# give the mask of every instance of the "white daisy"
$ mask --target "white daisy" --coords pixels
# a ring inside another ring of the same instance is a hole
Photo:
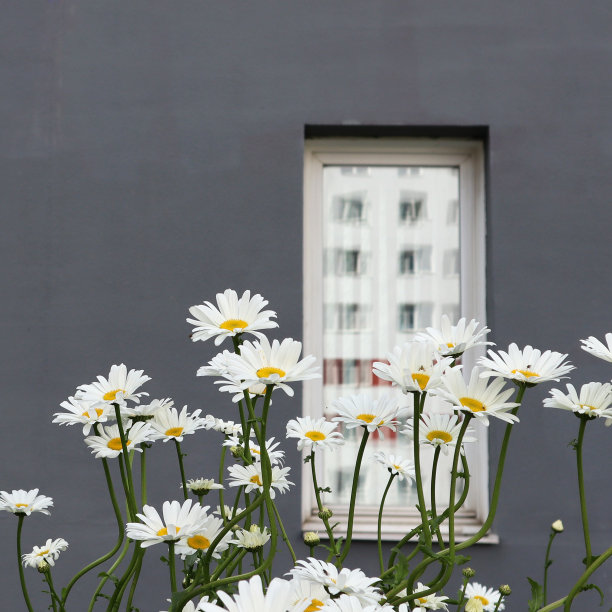
[[[385,467],[391,474],[395,474],[399,476],[399,480],[403,480],[406,478],[410,480],[415,480],[415,473],[414,462],[392,454],[387,454],[382,451],[378,451],[372,455],[373,459]]]
[[[187,406],[184,406],[180,413],[174,408],[165,407],[157,411],[153,419],[149,422],[151,426],[151,440],[174,440],[180,443],[183,439],[184,435],[192,434],[199,429],[204,428],[204,419],[199,418],[200,409],[196,410],[191,414],[187,412]]]
[[[378,377],[384,380],[391,381],[393,385],[401,389],[402,393],[428,391],[440,385],[440,378],[445,370],[452,362],[452,358],[442,357],[438,354],[432,342],[412,341],[396,347],[386,356],[389,363],[373,362],[373,373]]]
[[[261,310],[269,303],[256,293],[251,299],[250,291],[245,291],[240,299],[235,291],[229,288],[223,293],[216,294],[217,307],[207,301],[200,305],[193,306],[188,310],[195,319],[187,319],[188,323],[195,325],[191,337],[193,341],[204,341],[214,337],[215,345],[219,345],[225,338],[248,332],[260,338],[264,335],[258,330],[275,328],[279,325],[269,318],[276,318],[276,313],[269,310]]]
[[[248,530],[244,529],[240,529],[235,532],[236,539],[231,541],[239,547],[252,551],[262,548],[270,539],[271,535],[266,526],[261,531],[259,526],[254,524]]]
[[[512,388],[504,390],[504,379],[496,378],[489,385],[476,367],[472,371],[469,383],[466,383],[460,370],[455,367],[447,371],[443,378],[444,386],[437,389],[436,394],[452,403],[460,410],[471,414],[488,426],[488,417],[493,416],[509,423],[518,422],[518,417],[508,412],[520,404],[505,401],[514,393]]]
[[[593,417],[608,416],[612,416],[610,409],[612,405],[612,385],[609,383],[592,382],[581,386],[579,395],[574,387],[571,383],[566,385],[568,391],[567,395],[557,389],[552,389],[550,393],[552,397],[545,398],[543,402],[546,407],[558,408]]]
[[[188,499],[182,503],[175,501],[165,501],[162,506],[163,520],[154,507],[147,505],[143,506],[143,513],[135,515],[143,522],[131,522],[126,524],[126,534],[129,539],[141,541],[142,549],[164,541],[177,541],[182,538],[196,534],[209,517],[207,513],[209,506],[201,506],[198,502],[192,504],[192,500]]]
[[[95,402],[123,403],[124,400],[131,400],[139,404],[139,397],[148,394],[144,392],[137,392],[135,391],[151,378],[143,374],[143,370],[128,370],[124,364],[110,366],[111,367],[108,379],[101,376],[97,377],[98,381],[90,384],[79,385],[77,395],[78,399]]]
[[[434,593],[426,596],[417,598],[416,601],[422,609],[429,610],[447,610],[449,606],[445,603],[448,597],[444,596],[438,596]],[[429,590],[428,586],[422,583],[418,582],[413,592],[415,594]]]
[[[233,507],[224,504],[224,510],[223,514],[227,520],[231,520],[238,515],[244,511],[244,508],[238,508],[234,511]],[[212,513],[220,516],[222,515],[221,508],[218,504]]]
[[[110,404],[80,400],[74,397],[69,397],[67,402],[66,400],[59,405],[64,408],[67,412],[54,413],[54,418],[52,422],[62,425],[71,425],[78,424],[83,425],[83,435],[87,436],[94,424],[106,422],[109,418],[114,420],[115,414]]]
[[[221,484],[215,483],[214,479],[198,478],[196,479],[190,479],[186,482],[186,486],[189,491],[196,495],[206,495],[209,491],[214,490],[224,489],[224,486]]]
[[[591,335],[588,339],[581,339],[580,341],[583,345],[581,348],[585,351],[599,358],[612,363],[612,333],[606,333],[605,338],[607,344],[603,344],[600,340]]]
[[[292,604],[300,609],[300,612],[316,612],[321,609],[325,602],[331,598],[323,585],[310,581],[295,577],[290,581],[292,589]]]
[[[148,404],[142,404],[129,407],[127,406],[121,408],[121,414],[134,420],[146,420],[150,419],[161,409],[165,409],[173,407],[174,403],[172,399],[168,398],[163,399],[154,399]]]
[[[244,466],[238,465],[233,465],[228,468],[230,480],[229,487],[245,485],[245,493],[249,493],[253,490],[258,490],[261,494],[264,490],[261,464],[257,462],[253,464]],[[282,493],[288,490],[294,483],[287,480],[286,476],[290,472],[290,467],[281,468],[277,466],[272,466],[272,476],[270,492],[270,496],[273,500],[276,494],[275,489],[277,489]]]
[[[443,315],[441,319],[441,326],[439,330],[432,327],[428,327],[425,332],[418,333],[415,339],[429,342],[433,341],[437,350],[441,355],[456,358],[467,350],[476,346],[487,345],[494,344],[483,339],[490,330],[485,327],[478,329],[479,323],[473,319],[467,324],[465,318],[461,318],[456,325],[452,326],[448,315]]]
[[[334,564],[322,561],[309,557],[306,561],[298,560],[295,567],[289,572],[294,578],[299,578],[321,584],[328,590],[331,595],[342,593],[358,597],[363,604],[376,604],[382,597],[382,593],[371,585],[381,580],[377,578],[369,578],[359,569],[352,570],[345,568],[339,571]]]
[[[316,449],[328,449],[333,450],[335,446],[343,445],[345,441],[343,435],[336,430],[337,425],[328,421],[324,417],[317,420],[309,417],[298,417],[288,422],[286,428],[286,438],[297,438],[297,448],[300,452],[304,449],[309,451]]]
[[[433,413],[423,413],[421,417],[421,422],[419,425],[419,435],[421,444],[427,444],[436,447],[440,447],[444,454],[448,455],[449,449],[455,447],[461,427],[461,422],[457,415],[452,415]],[[468,437],[475,432],[468,428],[462,440],[463,443],[474,442],[476,438]],[[401,431],[413,439],[413,422],[408,422],[406,429]]]
[[[54,540],[48,538],[46,542],[43,546],[34,546],[32,552],[22,555],[22,563],[24,567],[38,568],[44,562],[51,566],[54,566],[55,562],[59,556],[60,552],[65,551],[69,544],[62,538],[58,538]]]
[[[210,603],[201,604],[201,609],[206,612],[302,612],[291,606],[292,595],[291,582],[274,577],[265,592],[259,575],[255,575],[248,581],[244,580],[237,583],[238,593],[232,596],[220,590],[216,592],[225,607]]]
[[[328,598],[317,610],[317,612],[395,612],[393,606],[386,604],[381,605],[377,604],[367,603],[363,601],[358,597],[354,595],[341,594],[337,599]],[[416,608],[413,610],[407,610],[406,612],[417,612],[422,608]],[[312,607],[309,612],[312,612]]]
[[[242,345],[240,355],[231,355],[228,361],[231,376],[242,381],[241,388],[246,389],[256,384],[274,385],[284,390],[290,396],[294,395],[293,389],[284,383],[307,380],[320,377],[318,366],[314,366],[316,359],[312,354],[299,361],[302,343],[288,338],[281,341],[275,340],[271,344],[265,336],[258,342],[252,343],[248,341]],[[234,397],[234,401],[239,401]]]
[[[396,395],[392,393],[388,393],[373,401],[369,394],[362,394],[339,398],[331,403],[331,408],[337,412],[338,416],[333,417],[331,421],[344,422],[347,429],[364,426],[370,433],[379,429],[379,435],[383,437],[380,428],[387,427],[395,431],[399,423],[398,419],[403,418],[408,413],[408,409],[400,406]]]
[[[226,435],[230,435],[234,436],[243,434],[241,424],[231,421],[227,421],[217,418],[210,414],[209,414],[204,417],[204,428],[208,430],[212,429],[212,430],[220,432]],[[251,436],[255,433],[251,430]]]
[[[33,512],[41,512],[48,515],[51,513],[46,509],[53,506],[53,498],[42,495],[38,495],[39,488],[27,491],[23,490],[14,490],[10,493],[4,491],[0,491],[0,510],[11,512],[18,515],[21,514],[28,516]]]
[[[224,527],[224,523],[222,519],[209,515],[199,526],[193,533],[180,539],[175,548],[175,554],[179,554],[183,558],[201,551],[205,553]],[[222,538],[216,546],[212,554],[213,558],[218,559],[231,543],[232,533],[228,532]]]
[[[483,606],[483,610],[487,612],[491,612],[496,609],[496,606],[501,596],[498,590],[488,588],[485,586],[475,582],[467,584],[465,591],[465,596],[469,599],[473,598],[481,602]],[[497,610],[500,611],[504,610],[505,604],[501,603]]]
[[[118,425],[102,426],[99,429],[99,435],[90,436],[85,438],[85,442],[91,449],[92,454],[97,458],[116,458],[122,451],[122,447],[119,429]],[[140,452],[143,450],[136,445],[151,441],[151,428],[149,423],[141,422],[136,422],[129,430],[125,432],[126,438],[126,448]]]
[[[282,465],[285,454],[283,450],[275,450],[280,444],[280,442],[274,442],[275,438],[273,437],[266,441],[266,449],[271,465]],[[243,443],[237,436],[228,436],[223,443],[224,446],[233,447],[242,447]],[[259,461],[261,456],[261,447],[251,440],[250,439],[249,448],[251,454],[256,461]]]
[[[182,609],[182,612],[203,612],[204,608],[202,607],[204,603],[209,603],[209,596],[203,596],[200,601],[197,605],[190,601],[185,604]],[[161,612],[167,612],[166,610]],[[170,601],[172,600],[167,600]]]
[[[488,369],[481,373],[482,377],[496,376],[511,379],[518,383],[525,383],[530,386],[547,381],[558,381],[575,368],[568,363],[563,363],[567,355],[548,350],[543,352],[528,345],[521,351],[516,344],[512,343],[509,347],[508,352],[502,351],[495,352],[489,349],[488,354],[490,358],[482,357],[478,363]]]

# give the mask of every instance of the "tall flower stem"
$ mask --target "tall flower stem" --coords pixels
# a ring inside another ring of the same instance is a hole
[[[225,466],[225,459],[227,450],[227,446],[223,446],[221,452],[218,481],[222,486],[223,482]],[[219,490],[218,488],[220,514],[225,525],[226,520],[224,498],[224,491],[221,487]]]
[[[358,451],[353,478],[349,507],[348,516],[347,532],[345,541],[342,552],[338,560],[337,565],[341,565],[348,554],[351,546],[355,509],[356,498],[358,486],[360,469],[365,449],[370,433],[365,426],[361,443]]]
[[[423,528],[423,535],[427,546],[431,547],[431,534],[428,520],[422,481],[420,458],[420,440],[419,431],[420,417],[426,396],[425,392],[421,393],[413,392],[414,409],[413,412],[413,430],[414,434],[413,441],[413,457],[415,469],[415,480],[417,491],[419,510],[421,517],[421,524]]]
[[[180,442],[175,438],[174,440],[176,448],[179,465],[182,485],[184,498],[186,501],[188,498],[188,490],[187,488],[185,474],[183,460],[183,454],[180,446]]]
[[[140,474],[141,496],[141,507],[147,504],[147,494],[146,475],[147,477],[146,468],[146,451],[148,447],[146,444],[142,444],[142,451],[140,455]]]
[[[29,612],[33,612],[33,610],[29,597],[26,585],[22,562],[21,541],[21,535],[23,523],[26,514],[20,513],[18,516],[17,539],[17,558],[21,587],[25,602]]]
[[[385,488],[381,501],[378,515],[377,534],[378,551],[380,570],[381,573],[384,572],[384,564],[382,548],[382,519],[385,500],[391,485],[394,479],[397,474],[391,473],[390,477]]]
[[[91,612],[102,589],[110,577],[120,564],[126,555],[130,545],[130,541],[126,541],[121,552],[113,564],[103,576],[94,592],[89,604],[87,612]]]
[[[132,557],[128,566],[122,577],[118,581],[115,586],[115,589],[111,597],[107,608],[107,612],[118,612],[120,607],[123,596],[131,577],[135,571],[141,558],[144,553],[144,549],[141,548],[138,543],[134,543],[134,549]]]
[[[323,505],[322,502],[316,474],[315,455],[314,446],[310,455],[310,460],[311,470],[314,490],[317,503],[318,512],[321,513],[323,509]],[[321,518],[324,524],[330,543],[330,547],[333,552],[333,556],[337,557],[338,553],[337,546],[329,520],[324,514]]]
[[[551,528],[551,531],[546,551],[544,568],[543,589],[543,605],[546,605],[547,597],[547,592],[548,570],[550,563],[550,554],[552,543],[558,532]]]
[[[281,532],[283,540],[285,543],[290,553],[294,565],[296,564],[297,558],[295,554],[294,550],[288,537],[285,529],[278,509],[274,503],[272,503],[275,513],[277,522]]]
[[[441,448],[438,444],[435,449],[433,458],[431,479],[430,496],[430,500],[432,524],[432,531],[435,532],[440,548],[443,548],[443,540],[439,524],[436,525],[437,514],[436,505],[436,482],[437,470]],[[451,505],[449,503],[449,511]]]
[[[171,591],[173,595],[177,590],[176,576],[175,559],[174,549],[175,547],[175,541],[168,541],[168,557],[170,578]]]
[[[131,468],[128,458],[127,445],[127,439],[124,431],[120,407],[118,403],[113,403],[122,447],[121,457],[122,456],[125,464],[126,476],[127,500],[133,520],[135,520],[135,516],[137,511],[136,507],[134,489]]]
[[[64,608],[60,599],[55,590],[52,578],[50,569],[47,569],[44,573],[45,579],[49,587],[49,591],[51,598],[51,603],[53,611],[57,612],[56,601],[60,606],[60,612],[64,612]]]
[[[583,460],[582,452],[586,425],[590,418],[586,416],[580,416],[580,423],[577,443],[576,445],[577,467],[578,480],[581,514],[584,538],[585,543],[586,561],[585,566],[590,566],[592,558],[590,535],[584,483]]]
[[[145,549],[143,549],[143,554],[139,558],[137,562],[128,597],[126,605],[126,610],[131,611],[132,607],[133,598],[137,587],[140,574],[142,566],[142,561],[144,554]]]

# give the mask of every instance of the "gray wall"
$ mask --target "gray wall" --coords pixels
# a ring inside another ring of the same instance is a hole
[[[610,367],[580,351],[577,339],[610,331],[610,206],[612,146],[610,5],[606,2],[533,1],[497,2],[204,2],[5,1],[0,22],[2,239],[1,310],[3,421],[0,442],[1,489],[38,487],[56,500],[52,517],[36,516],[26,521],[25,550],[49,537],[64,537],[72,543],[54,572],[59,585],[78,566],[107,550],[113,537],[112,517],[103,492],[102,469],[80,442],[80,431],[50,424],[52,414],[75,387],[122,361],[151,375],[150,393],[222,415],[232,414],[209,382],[195,377],[196,368],[213,356],[213,346],[189,343],[186,308],[228,287],[260,291],[278,312],[282,336],[301,337],[302,157],[305,125],[489,126],[488,318],[499,346],[514,341],[567,352],[579,367],[576,382],[610,379]],[[559,595],[580,569],[582,550],[573,456],[566,443],[576,435],[578,422],[570,415],[541,408],[545,389],[530,390],[512,444],[496,527],[501,545],[474,547],[472,563],[483,583],[513,585],[512,610],[526,609],[527,574],[538,578],[550,523],[561,516],[568,530],[556,540],[551,592]],[[611,429],[590,425],[585,459],[595,553],[612,543],[610,502]],[[4,608],[22,609],[14,557],[14,516],[1,516],[0,586]],[[141,610],[160,610],[168,585],[155,550],[148,557],[146,570],[156,577],[138,592]],[[150,501],[160,503],[177,482],[171,447],[155,449],[151,470],[163,480]],[[186,444],[193,473],[203,472],[217,457],[199,439]],[[298,495],[281,498],[292,535],[299,537]],[[276,435],[299,409],[299,400],[283,404]],[[361,545],[354,565],[374,568],[372,547]],[[595,575],[612,605],[611,568]],[[499,446],[502,427],[491,425],[491,455]],[[84,609],[82,595],[74,593],[73,610]],[[586,594],[580,610],[595,604],[594,594]],[[40,577],[30,570],[27,575],[34,592]]]

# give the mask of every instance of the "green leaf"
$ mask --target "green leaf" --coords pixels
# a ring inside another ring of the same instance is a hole
[[[303,464],[304,462],[305,464],[311,461],[312,456],[311,455],[307,455],[303,460]]]
[[[531,593],[532,597],[528,602],[528,612],[536,612],[544,606],[544,600],[543,587],[539,583],[528,577],[527,579],[531,587]]]

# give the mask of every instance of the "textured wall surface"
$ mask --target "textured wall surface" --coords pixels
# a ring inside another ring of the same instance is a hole
[[[106,551],[114,537],[111,508],[105,497],[102,468],[82,444],[80,431],[51,425],[51,415],[74,389],[120,361],[151,375],[150,394],[228,417],[231,410],[209,382],[195,377],[195,370],[213,355],[213,347],[188,341],[187,308],[229,287],[260,291],[279,314],[280,335],[300,338],[302,322],[302,168],[305,125],[489,126],[487,320],[500,347],[512,341],[567,352],[579,368],[575,381],[610,380],[610,367],[580,351],[578,339],[612,330],[610,268],[612,101],[612,10],[607,2],[542,1],[434,3],[388,1],[236,2],[135,0],[121,3],[67,0],[4,2],[0,28],[0,183],[2,187],[0,336],[3,427],[0,431],[0,489],[39,487],[56,500],[53,515],[28,518],[24,535],[25,550],[51,536],[71,541],[54,574],[61,585],[75,568]],[[531,390],[513,438],[496,526],[501,545],[474,547],[472,563],[482,583],[512,585],[511,610],[525,610],[526,574],[539,578],[550,523],[561,516],[567,531],[556,540],[550,592],[556,596],[580,570],[582,548],[573,454],[566,443],[576,436],[578,420],[540,406],[547,389]],[[612,544],[611,431],[598,424],[589,427],[585,459],[595,553]],[[0,585],[4,609],[21,609],[14,549],[15,517],[0,515]],[[136,595],[142,611],[163,609],[168,585],[157,549],[147,556],[144,571],[152,576]],[[173,449],[167,445],[151,453],[150,473],[161,479],[150,500],[158,504],[177,488]],[[217,450],[190,440],[185,444],[194,473],[204,473],[216,462]],[[299,495],[281,498],[291,535],[299,539]],[[286,420],[300,411],[299,398],[281,403],[272,432],[281,436]],[[356,546],[355,566],[376,567],[372,546]],[[594,577],[612,602],[612,569],[606,567]],[[499,446],[502,428],[491,424],[491,455]],[[72,610],[85,610],[82,591],[76,589]],[[588,593],[580,610],[596,605],[595,595]],[[39,575],[27,572],[33,592],[38,590]],[[290,444],[289,459],[297,467],[297,455]],[[37,612],[48,605],[35,595]]]

